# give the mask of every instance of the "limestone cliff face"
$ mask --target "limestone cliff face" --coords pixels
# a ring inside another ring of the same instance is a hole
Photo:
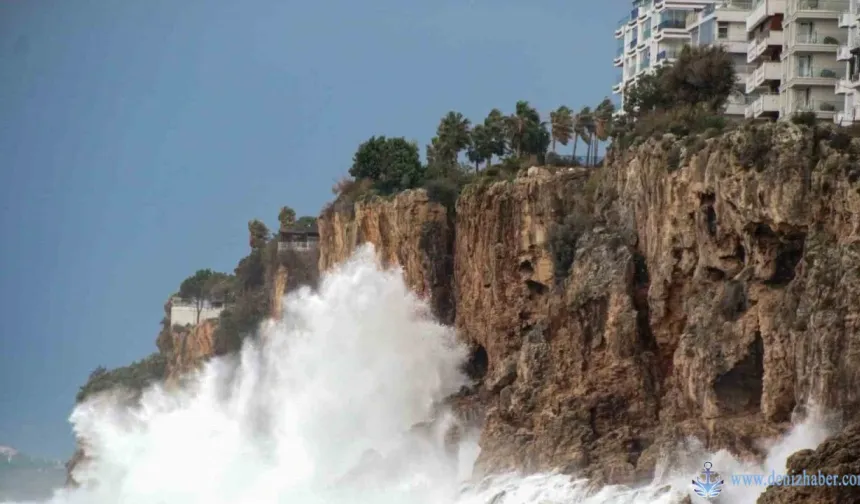
[[[474,396],[486,410],[479,467],[484,470],[559,468],[609,482],[631,482],[649,476],[662,450],[694,434],[711,449],[728,448],[742,455],[760,455],[755,439],[779,434],[810,399],[855,419],[860,405],[860,304],[860,144],[844,136],[782,123],[743,129],[719,138],[678,140],[668,135],[611,156],[606,167],[592,172],[568,171],[552,174],[537,168],[511,182],[469,186],[458,199],[454,229],[452,293],[456,327],[484,364]],[[321,220],[321,270],[341,261],[362,241],[374,242],[386,262],[402,265],[409,285],[426,294],[432,258],[450,254],[425,254],[418,231],[428,222],[447,222],[421,192],[407,192],[391,201],[356,204],[355,215],[333,214]]]
[[[454,312],[451,288],[453,265],[451,251],[453,240],[453,229],[444,206],[429,199],[427,193],[422,190],[405,191],[390,200],[377,199],[367,202],[356,203],[351,214],[332,212],[322,215],[318,220],[320,239],[319,271],[324,271],[347,259],[360,243],[373,243],[382,264],[401,267],[407,284],[419,295],[429,297],[435,313],[443,322],[452,323]]]
[[[168,358],[165,379],[168,383],[176,383],[181,376],[196,369],[204,362],[214,355],[214,332],[217,325],[217,319],[210,319],[193,326],[185,328],[174,328],[158,336],[159,350]]]
[[[843,431],[823,443],[816,450],[802,450],[791,456],[788,461],[787,473],[802,478],[805,470],[807,475],[830,475],[838,477],[843,484],[838,486],[833,484],[829,485],[823,484],[799,486],[770,486],[758,500],[759,504],[813,504],[850,503],[860,502],[860,487],[856,482],[856,475],[860,474],[860,424],[852,424]]]

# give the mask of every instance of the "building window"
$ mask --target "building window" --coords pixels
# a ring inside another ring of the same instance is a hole
[[[718,25],[718,30],[717,37],[720,39],[726,39],[728,38],[729,30],[729,26],[727,22],[719,22]]]
[[[701,24],[697,41],[699,45],[707,45],[713,42],[714,38],[715,20],[711,19]]]

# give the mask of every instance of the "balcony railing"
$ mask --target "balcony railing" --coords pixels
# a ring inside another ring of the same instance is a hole
[[[844,78],[845,72],[845,66],[841,67],[797,67],[794,73],[794,77],[801,78],[813,78],[836,79]]]
[[[796,3],[792,1],[788,1],[787,10],[789,15],[793,14],[798,11],[808,11],[831,12],[838,13],[849,10],[849,0],[796,0]]]
[[[661,31],[665,29],[686,29],[686,19],[667,19],[659,22],[657,29]]]
[[[721,9],[744,10],[752,10],[753,6],[753,0],[725,0],[720,4],[713,4],[718,5]]]
[[[685,21],[685,28],[689,28],[696,24],[700,19],[698,11],[691,11],[686,14]]]
[[[802,44],[837,45],[847,43],[847,36],[840,34],[823,34],[816,32],[811,33],[798,33],[795,38],[795,44]]]
[[[616,53],[615,57],[617,58],[615,59],[622,57],[624,52],[624,46],[622,45],[618,47],[617,48]]]
[[[811,100],[808,102],[795,103],[793,112],[835,112],[842,109],[844,105],[844,102],[828,100]]]
[[[630,20],[629,16],[623,16],[617,23],[616,31],[617,30],[623,29],[623,28]]]
[[[656,58],[656,62],[660,62],[664,60],[672,60],[677,58],[679,51],[675,50],[662,50],[657,53]]]

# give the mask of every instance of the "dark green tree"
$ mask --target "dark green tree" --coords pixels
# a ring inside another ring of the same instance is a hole
[[[556,153],[556,142],[566,146],[573,136],[573,118],[572,111],[566,106],[562,105],[556,110],[550,113],[550,118],[552,141],[552,151]]]
[[[731,56],[722,46],[716,45],[690,47],[686,46],[682,49],[673,65],[669,66],[660,76],[668,100],[692,106],[702,104],[712,112],[721,112],[736,85],[736,75]]]
[[[470,133],[470,121],[459,112],[449,111],[441,120],[437,130],[437,138],[438,146],[433,149],[438,159],[436,160],[452,165],[456,164],[460,152],[469,147],[471,142]]]
[[[317,218],[310,216],[301,216],[295,223],[295,227],[302,229],[309,229],[313,228],[316,224]]]
[[[547,128],[545,123],[541,122],[539,113],[525,101],[519,101],[516,105],[516,110],[514,114],[506,118],[506,133],[511,148],[518,158],[525,154],[536,155],[540,158],[545,154],[551,142],[551,135]]]
[[[260,249],[264,248],[270,237],[270,232],[266,225],[257,219],[248,222],[249,238],[249,244],[252,249]]]
[[[394,138],[378,137],[374,136],[360,145],[354,156],[352,165],[348,173],[357,179],[364,178],[371,180],[379,191],[384,194],[388,194],[416,186],[420,183],[423,172],[417,145],[401,137]]]
[[[292,208],[288,206],[281,207],[278,217],[280,224],[281,230],[285,230],[289,228],[295,224],[296,220],[296,213]]]
[[[467,151],[467,157],[471,162],[475,164],[475,170],[478,171],[480,163],[484,162],[488,162],[493,153],[492,139],[488,128],[481,124],[477,124],[471,131],[471,141]]]
[[[206,301],[210,300],[210,291],[213,284],[213,279],[217,278],[215,272],[209,269],[202,269],[197,271],[191,276],[187,278],[181,283],[179,291],[179,297],[194,302],[196,311],[196,323],[200,323],[200,315],[203,307]]]
[[[511,148],[517,157],[521,157],[525,152],[527,144],[534,141],[537,136],[535,131],[540,125],[540,117],[538,112],[525,101],[518,101],[516,104],[515,113],[506,118],[506,128],[508,140]]]
[[[670,66],[660,66],[652,73],[646,73],[633,82],[628,84],[624,90],[624,105],[623,109],[626,116],[631,117],[638,117],[647,112],[660,109],[668,109],[674,104],[673,97],[668,94],[665,85],[665,76]]]
[[[488,165],[492,162],[492,158],[494,155],[500,158],[508,153],[508,147],[506,133],[506,118],[499,109],[493,109],[484,120],[484,126],[486,129],[486,133],[489,139],[486,156]]]

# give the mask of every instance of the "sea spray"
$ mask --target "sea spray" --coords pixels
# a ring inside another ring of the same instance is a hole
[[[773,456],[761,468],[742,463],[727,453],[707,454],[695,440],[688,441],[672,467],[661,466],[654,481],[640,488],[612,486],[596,490],[587,481],[560,474],[502,475],[470,482],[472,465],[478,454],[477,433],[466,433],[455,457],[443,447],[445,422],[439,421],[429,434],[418,434],[413,426],[444,417],[443,400],[467,382],[460,370],[467,353],[451,329],[431,320],[429,307],[408,290],[400,271],[380,269],[371,246],[364,246],[346,263],[324,276],[318,290],[301,289],[284,298],[283,320],[266,322],[258,339],[247,341],[239,355],[211,360],[177,391],[155,386],[145,391],[136,407],[125,406],[116,394],[101,395],[77,407],[71,418],[77,435],[86,441],[90,460],[76,468],[74,475],[81,488],[58,491],[51,504],[267,504],[272,503],[451,504],[588,503],[668,504],[690,494],[690,482],[706,459],[723,473],[784,471],[785,458],[796,449],[815,447],[826,435],[812,416],[770,449]],[[734,504],[753,503],[763,488],[733,488],[724,491]]]

